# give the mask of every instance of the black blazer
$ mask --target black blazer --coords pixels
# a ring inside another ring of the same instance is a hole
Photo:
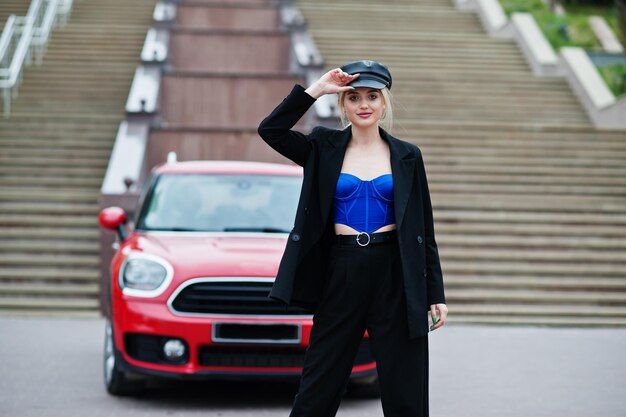
[[[343,162],[345,151],[351,135],[351,126],[341,131],[317,126],[307,135],[291,129],[316,100],[304,91],[303,86],[295,85],[289,95],[259,125],[258,132],[265,142],[278,152],[304,168],[303,182],[293,229],[290,233],[274,284],[269,296],[286,304],[304,307],[314,311],[320,299],[326,278],[325,268],[331,239],[334,235],[334,223],[329,221],[335,188]],[[443,279],[434,230],[431,202],[422,156],[418,147],[410,143],[397,139],[379,127],[381,137],[389,143],[392,173],[394,181],[394,211],[398,234],[409,325],[409,337],[414,338],[428,333],[428,313],[431,304],[445,303]]]

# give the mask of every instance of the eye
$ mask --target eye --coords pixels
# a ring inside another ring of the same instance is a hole
[[[349,95],[349,100],[351,101],[355,101],[359,98],[355,95],[351,95],[350,97]]]
[[[374,94],[370,94],[370,98],[371,100],[375,100],[378,99],[378,94],[372,93]]]

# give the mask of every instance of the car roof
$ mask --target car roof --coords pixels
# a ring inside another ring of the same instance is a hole
[[[302,176],[302,167],[295,165],[249,161],[239,161],[211,160],[209,161],[189,161],[169,163],[164,163],[153,168],[153,172],[160,174],[248,174],[271,175]]]

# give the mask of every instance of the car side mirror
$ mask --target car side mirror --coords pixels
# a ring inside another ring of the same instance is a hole
[[[105,229],[116,231],[121,241],[125,240],[128,236],[128,232],[126,230],[125,225],[127,221],[126,213],[122,208],[113,206],[115,207],[107,207],[100,211],[98,219],[100,226]]]

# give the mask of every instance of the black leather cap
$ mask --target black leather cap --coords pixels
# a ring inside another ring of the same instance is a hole
[[[347,84],[348,86],[357,87],[368,87],[378,89],[382,89],[386,87],[390,89],[392,84],[392,78],[388,68],[384,64],[374,61],[364,60],[344,64],[341,68],[341,70],[351,75],[357,73],[361,74],[355,80]]]

